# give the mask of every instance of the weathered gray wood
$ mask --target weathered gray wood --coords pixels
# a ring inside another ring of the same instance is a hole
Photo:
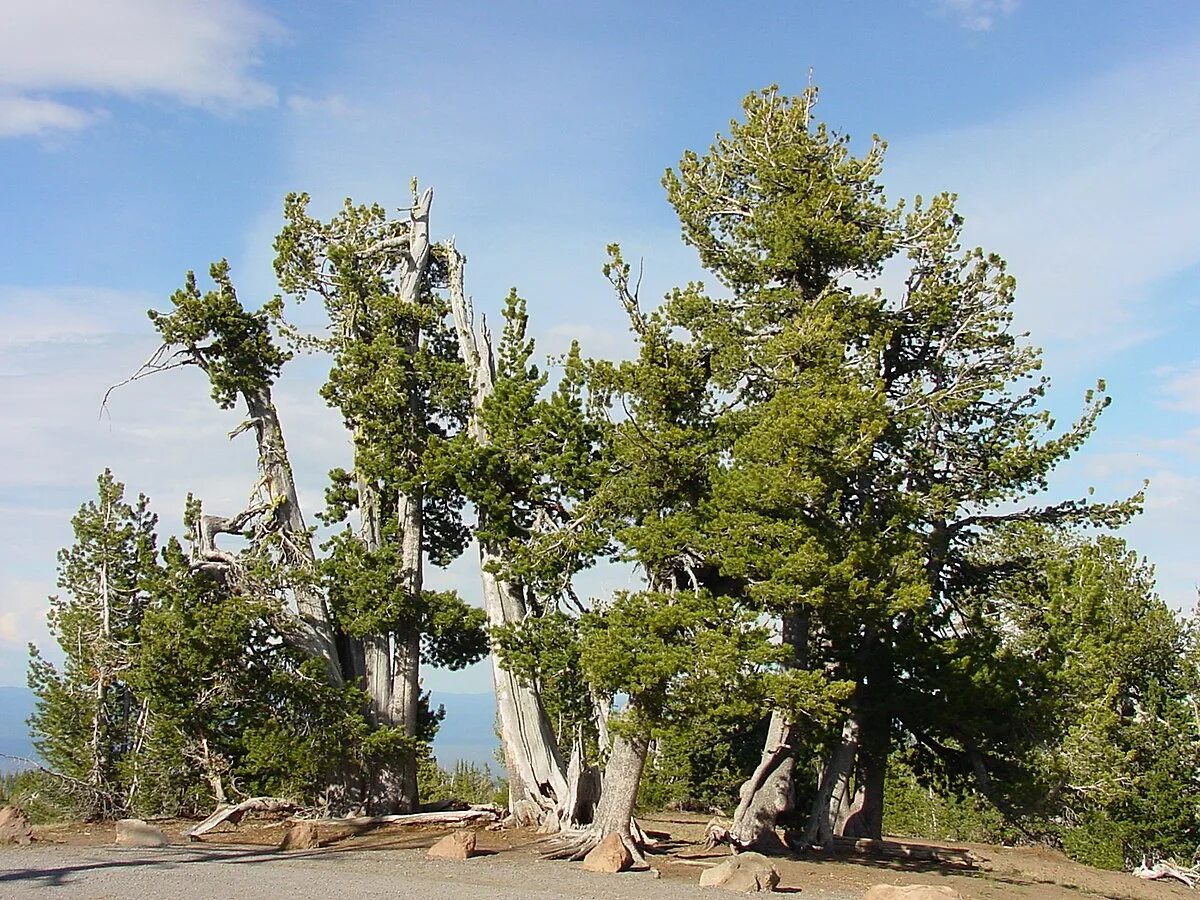
[[[504,668],[497,654],[492,653],[492,669],[501,738],[509,777],[510,809],[517,820],[549,830],[575,826],[573,793],[567,781],[560,750],[537,686],[520,681]],[[491,337],[484,322],[476,331],[473,305],[464,288],[465,258],[451,241],[445,245],[449,277],[449,296],[462,358],[472,385],[472,413],[469,425],[471,435],[485,447],[491,442],[481,415],[482,406],[494,390],[496,373]],[[489,626],[494,627],[521,622],[529,613],[521,587],[497,576],[495,570],[504,570],[506,561],[500,549],[480,540],[479,551],[482,592]]]
[[[298,808],[297,804],[287,799],[262,796],[248,799],[232,806],[220,807],[206,819],[186,833],[190,839],[195,840],[224,823],[237,825],[245,815],[254,812],[263,813],[292,812]]]
[[[845,720],[840,741],[829,756],[824,766],[803,839],[803,846],[829,846],[842,829],[851,812],[853,798],[850,792],[849,782],[858,749],[860,725],[857,716],[851,715]]]
[[[427,812],[334,818],[302,819],[320,825],[341,825],[360,826],[383,825],[417,825],[472,824],[498,821],[501,817],[500,812],[492,808],[474,808],[466,810],[458,810],[438,812]]]
[[[728,842],[737,849],[748,849],[752,847],[776,851],[781,843],[775,831],[776,820],[792,808],[793,778],[797,729],[780,710],[775,710],[772,714],[761,760],[752,775],[739,789],[739,802],[733,822],[726,832],[712,835],[715,839]]]
[[[635,827],[633,816],[637,792],[649,747],[648,739],[638,735],[627,735],[618,730],[614,734],[609,757],[604,768],[603,786],[593,822],[585,829],[564,833],[554,840],[551,849],[544,855],[548,858],[581,859],[604,838],[612,834],[618,834],[633,856],[636,866],[643,868],[646,864],[641,844],[634,834]]]

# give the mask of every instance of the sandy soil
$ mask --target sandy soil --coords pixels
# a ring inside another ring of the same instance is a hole
[[[540,898],[660,898],[666,900],[729,896],[725,891],[697,887],[700,871],[727,855],[702,848],[703,817],[666,814],[641,820],[661,841],[649,861],[658,873],[590,874],[575,864],[540,860],[538,836],[526,830],[479,830],[477,836],[482,855],[466,862],[428,861],[423,852],[446,831],[390,826],[366,830],[322,825],[320,850],[282,853],[274,849],[283,833],[283,822],[253,822],[190,844],[182,835],[191,822],[161,822],[173,845],[156,851],[115,848],[112,825],[75,825],[38,828],[33,846],[0,849],[0,897],[35,896],[74,898],[136,897],[140,900],[284,896],[291,898],[378,896],[458,900],[502,896]],[[875,883],[949,885],[970,900],[998,898],[1106,898],[1120,900],[1196,897],[1182,886],[1145,882],[1128,875],[1083,867],[1050,850],[969,845],[909,844],[926,855],[929,847],[950,848],[943,861],[885,858],[858,851],[775,860],[781,874],[780,891],[829,900],[853,900]]]

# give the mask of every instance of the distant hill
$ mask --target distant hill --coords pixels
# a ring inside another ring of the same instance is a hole
[[[27,720],[34,710],[34,696],[28,688],[12,686],[0,686],[0,755],[0,771],[10,771],[28,767],[8,757],[15,757],[35,758],[35,752],[28,729]]]
[[[435,692],[432,697],[432,706],[444,705],[447,715],[434,741],[434,751],[440,763],[447,768],[460,759],[478,764],[488,764],[495,771],[499,768],[494,755],[499,743],[494,729],[495,703],[492,693],[470,694]],[[33,758],[35,753],[26,722],[34,710],[34,696],[27,688],[0,686],[0,755],[0,772],[24,767],[6,756]]]

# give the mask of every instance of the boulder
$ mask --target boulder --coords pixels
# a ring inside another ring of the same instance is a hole
[[[454,832],[445,836],[435,843],[427,852],[427,858],[457,860],[467,860],[476,854],[476,834],[472,831],[464,830]]]
[[[32,841],[32,826],[28,817],[21,808],[14,806],[0,807],[0,845],[10,844],[27,845]]]
[[[864,896],[863,900],[963,900],[962,896],[958,891],[946,886],[912,885],[892,885],[880,884],[870,888]]]
[[[719,864],[702,872],[699,883],[703,886],[713,886],[744,893],[765,892],[773,892],[780,880],[779,872],[768,858],[758,853],[748,852],[734,856]]]
[[[290,824],[286,830],[279,845],[279,849],[284,851],[317,849],[320,845],[317,826],[313,822],[299,821]]]
[[[619,834],[611,833],[601,840],[583,859],[582,868],[588,871],[604,873],[617,873],[628,869],[632,864],[633,860],[632,855]]]
[[[151,825],[140,819],[123,819],[116,822],[116,845],[150,848],[167,846],[168,842],[166,835],[161,829]]]

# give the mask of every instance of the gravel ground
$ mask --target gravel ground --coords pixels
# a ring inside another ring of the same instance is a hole
[[[702,897],[722,898],[732,896],[727,892],[673,879],[655,880],[650,873],[595,874],[582,871],[577,864],[489,855],[462,862],[426,860],[420,850],[356,851],[317,850],[286,853],[258,848],[172,847],[154,850],[74,847],[34,847],[0,849],[0,897],[127,898],[150,900],[286,897],[292,900],[303,898],[358,897],[422,898],[428,900],[490,900],[498,896],[528,898],[589,898],[615,900],[652,897],[656,900],[697,900]],[[848,900],[858,894],[823,894],[819,896]]]

